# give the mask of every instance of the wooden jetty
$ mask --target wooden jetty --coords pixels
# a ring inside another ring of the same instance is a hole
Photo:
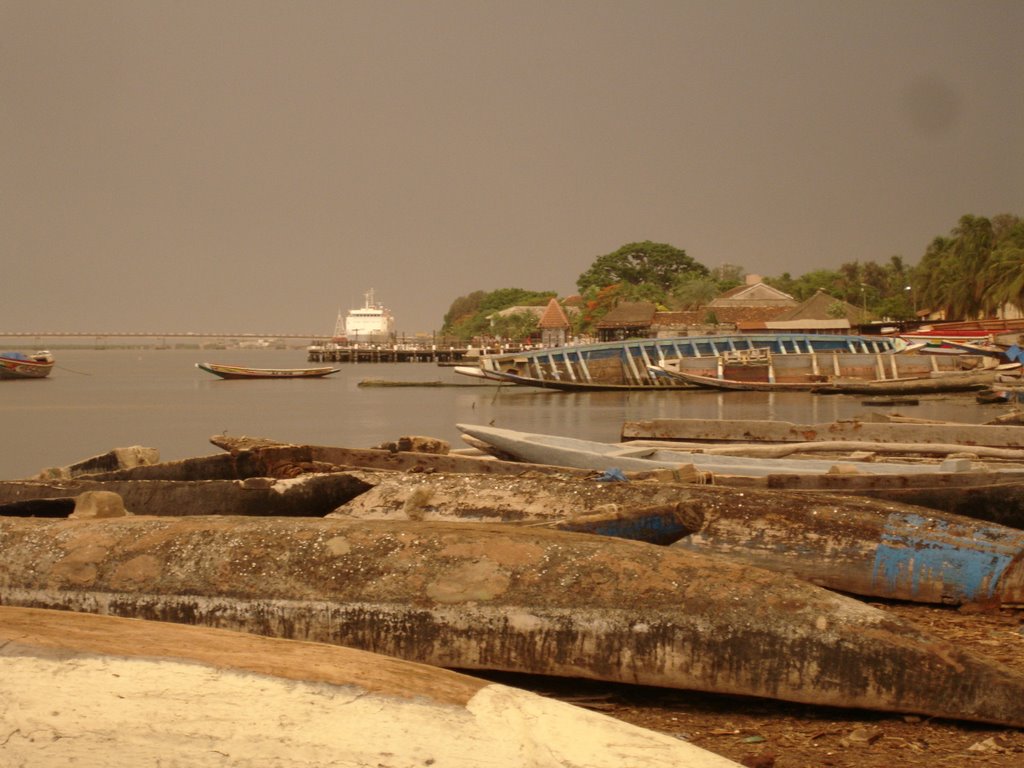
[[[481,356],[521,352],[522,345],[468,346],[445,342],[434,344],[424,344],[398,342],[387,344],[347,343],[314,340],[307,348],[307,358],[310,363],[375,363],[428,362],[443,366],[454,366],[466,363],[476,363]]]

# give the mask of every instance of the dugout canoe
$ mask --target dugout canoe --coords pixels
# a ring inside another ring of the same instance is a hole
[[[801,424],[785,421],[762,420],[698,419],[651,419],[624,421],[620,437],[624,441],[648,439],[709,443],[778,443],[824,441],[859,441],[877,443],[929,444],[933,443],[1024,449],[1024,431],[1017,426],[1001,425],[984,425],[949,422],[881,422],[856,419],[821,423]]]
[[[258,368],[228,365],[209,362],[195,363],[196,368],[212,374],[222,379],[230,380],[251,379],[299,379],[322,378],[338,372],[342,369],[329,366],[302,368]]]
[[[61,481],[0,481],[0,515],[66,517],[74,508],[74,497],[89,491],[103,491],[119,494],[128,512],[155,516],[224,515],[297,516],[322,517],[372,486],[350,474],[333,472],[329,473],[308,473],[292,478],[253,476],[237,479],[175,480],[103,480],[80,478]]]
[[[583,476],[589,473],[585,470],[497,460],[487,457],[327,446],[278,444],[257,447],[93,474],[88,477],[95,480],[191,480],[244,479],[250,477],[294,477],[307,472],[333,471],[353,467],[411,472],[463,472],[513,476],[535,473]]]
[[[596,481],[592,479],[543,476],[508,478],[487,475],[356,471],[354,475],[372,487],[329,514],[333,518],[373,520],[505,523],[618,537],[665,545],[670,544],[701,529],[704,524],[704,501],[672,487],[647,484]]]
[[[253,765],[337,767],[360,765],[419,766],[435,764],[455,768],[477,768],[481,753],[498,765],[544,768],[644,766],[710,768],[739,767],[733,762],[686,742],[539,695],[445,670],[337,646],[275,639],[216,629],[40,609],[0,607],[0,722],[7,737],[0,748],[6,765],[151,766],[172,762],[194,768]]]
[[[857,497],[683,484],[571,480],[539,476],[512,480],[483,475],[364,473],[358,475],[374,487],[337,509],[330,517],[400,521],[501,522],[534,525],[551,515],[579,516],[583,520],[603,509],[643,520],[642,510],[686,509],[703,521],[692,533],[677,538],[674,547],[720,555],[799,578],[827,588],[867,597],[939,604],[1024,604],[1024,531],[908,505]]]
[[[237,517],[171,518],[127,517],[100,521],[0,519],[0,600],[1,604],[60,609],[202,625],[263,635],[343,645],[442,667],[512,671],[755,696],[813,704],[909,713],[1024,727],[1024,676],[980,655],[969,653],[885,611],[792,578],[717,557],[636,542],[563,532],[483,525]]]
[[[602,471],[612,469],[647,470],[691,466],[703,472],[746,477],[758,477],[783,474],[813,475],[835,473],[844,462],[833,460],[771,458],[720,455],[622,443],[606,443],[556,435],[540,434],[480,425],[456,424],[460,431],[494,446],[501,451],[529,462]],[[959,471],[966,468],[963,462],[949,461],[936,467],[890,462],[861,462],[856,465],[857,471],[871,475],[906,475],[910,474]]]

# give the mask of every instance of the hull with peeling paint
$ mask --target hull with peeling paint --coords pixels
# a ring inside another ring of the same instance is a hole
[[[282,479],[255,477],[231,480],[102,480],[80,478],[60,481],[0,481],[0,514],[31,516],[67,516],[74,506],[72,497],[88,491],[107,491],[121,495],[125,508],[131,513],[161,516],[172,515],[237,515],[322,517],[371,487],[350,474],[341,473],[311,474]]]
[[[170,764],[201,768],[250,765],[341,767],[378,765],[477,768],[482,753],[494,764],[527,768],[616,768],[639,765],[663,768],[738,768],[738,764],[683,741],[531,693],[435,668],[341,647],[281,640],[213,629],[46,610],[0,607],[0,726],[9,736],[0,747],[4,765],[151,766]]]
[[[939,604],[1024,604],[1024,534],[1022,530],[909,505],[862,498],[830,496],[823,494],[783,494],[776,503],[764,503],[762,498],[776,492],[730,491],[719,489],[727,495],[721,504],[705,499],[705,527],[673,545],[683,550],[721,555],[759,567],[792,575],[825,587],[861,596]],[[698,490],[695,494],[704,498],[708,491]]]
[[[198,624],[281,637],[339,644],[444,667],[516,671],[765,697],[814,704],[862,708],[1024,726],[1024,677],[988,659],[967,653],[890,614],[807,583],[717,557],[603,537],[498,526],[238,517],[234,518],[126,518],[91,521],[0,519],[0,602]]]
[[[338,508],[332,516],[370,519],[456,521],[534,521],[539,514],[582,514],[605,507],[617,510],[664,508],[681,504],[700,512],[704,525],[672,546],[724,556],[767,569],[793,575],[821,586],[862,596],[940,604],[983,603],[1024,604],[1024,531],[905,504],[856,497],[664,483],[600,482],[543,477],[508,479],[485,476],[362,472],[358,476],[374,487]]]

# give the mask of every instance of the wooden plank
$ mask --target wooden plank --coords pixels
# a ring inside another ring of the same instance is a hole
[[[954,443],[968,448],[973,445],[1014,448],[1024,448],[1024,431],[1019,426],[948,423],[931,424],[870,422],[857,420],[815,424],[799,424],[782,421],[760,420],[650,419],[624,421],[621,433],[622,440],[652,439],[715,443],[734,442],[806,442],[822,440],[845,440],[912,443]]]

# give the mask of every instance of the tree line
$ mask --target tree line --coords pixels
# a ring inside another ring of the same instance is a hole
[[[902,256],[890,256],[887,261],[848,261],[835,270],[819,269],[794,277],[787,272],[763,281],[802,302],[820,290],[837,299],[863,308],[872,316],[894,321],[913,320],[919,312],[938,313],[948,321],[995,317],[1006,305],[1024,311],[1024,220],[1015,215],[1001,214],[990,218],[965,214],[947,236],[934,237],[916,266],[908,265]],[[742,266],[726,264],[710,269],[671,244],[647,241],[630,243],[597,258],[577,280],[580,311],[572,316],[574,335],[589,335],[608,311],[621,301],[650,301],[661,310],[695,310],[706,306],[715,296],[742,284],[746,273]],[[442,332],[447,336],[465,339],[487,335],[521,340],[537,329],[537,315],[526,312],[497,315],[500,311],[519,306],[545,306],[557,292],[505,288],[490,292],[478,291],[455,299],[444,317]]]

